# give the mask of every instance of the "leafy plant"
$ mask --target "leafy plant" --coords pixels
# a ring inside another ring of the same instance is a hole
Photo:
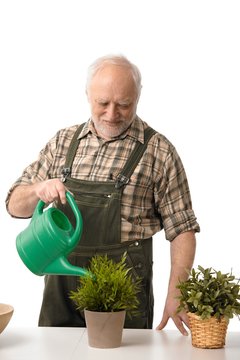
[[[189,272],[189,278],[185,281],[180,281],[177,287],[180,291],[180,296],[178,297],[180,301],[178,312],[184,309],[188,312],[194,313],[204,319],[214,316],[219,319],[224,316],[227,320],[234,317],[234,315],[240,315],[240,289],[239,282],[232,273],[228,273],[224,274],[211,268],[205,268],[198,266],[197,270],[193,269]]]
[[[113,260],[109,259],[107,255],[97,255],[92,258],[90,262],[89,270],[94,276],[90,276],[80,277],[79,282],[79,286],[76,291],[71,291],[70,297],[75,303],[78,310],[82,310],[86,309],[91,311],[106,312],[114,312],[127,309],[129,316],[131,311],[137,309],[139,303],[137,295],[140,291],[140,278],[138,278],[134,281],[130,272],[131,268],[128,268],[126,262],[126,253],[124,253],[119,262],[114,262]]]

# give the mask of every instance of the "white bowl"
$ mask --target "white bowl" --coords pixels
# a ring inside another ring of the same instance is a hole
[[[0,303],[0,334],[1,334],[8,324],[12,316],[14,309],[11,305],[5,304]]]

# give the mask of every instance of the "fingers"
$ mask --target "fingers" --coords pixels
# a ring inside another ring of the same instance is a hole
[[[44,181],[35,185],[37,185],[36,191],[37,195],[41,200],[47,204],[49,204],[55,201],[60,202],[63,204],[67,203],[66,202],[66,192],[67,190],[63,184],[59,179],[49,179],[51,180]]]
[[[175,325],[181,333],[182,335],[187,336],[188,336],[188,332],[184,326],[184,323],[188,328],[188,319],[186,314],[181,314],[183,315],[177,315],[171,316],[172,319]],[[161,330],[167,325],[168,321],[170,318],[171,317],[165,314],[164,314],[160,323],[156,328],[156,330]]]
[[[173,317],[172,319],[174,322],[179,331],[183,334],[181,335],[188,336],[188,333],[183,324],[183,320],[180,317],[176,316],[177,317]]]
[[[64,187],[62,187],[58,189],[58,194],[60,201],[62,204],[66,204],[66,188]]]
[[[162,319],[160,323],[157,327],[156,330],[161,330],[167,325],[169,318],[167,315],[163,315]]]

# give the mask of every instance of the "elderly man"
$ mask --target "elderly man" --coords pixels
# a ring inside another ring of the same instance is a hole
[[[72,192],[83,216],[84,230],[79,244],[69,256],[69,260],[75,265],[83,267],[88,265],[89,258],[97,253],[106,253],[116,260],[126,251],[128,255],[128,260],[134,274],[138,274],[142,279],[142,291],[139,298],[140,302],[139,315],[135,318],[126,320],[125,327],[152,328],[153,318],[152,259],[152,236],[164,228],[166,239],[170,241],[171,257],[171,268],[168,291],[162,319],[157,329],[163,329],[171,317],[182,334],[187,334],[184,324],[188,325],[186,314],[175,312],[178,306],[176,285],[179,280],[187,277],[186,270],[192,267],[196,248],[195,234],[199,229],[192,207],[187,178],[181,161],[174,147],[165,137],[149,127],[147,123],[140,119],[136,113],[141,90],[141,75],[137,67],[124,56],[106,56],[96,60],[89,68],[86,89],[91,111],[91,118],[83,124],[60,130],[41,151],[37,160],[27,167],[20,178],[12,185],[6,200],[8,212],[15,217],[26,218],[31,216],[39,199],[48,204],[52,203],[66,213],[73,223],[74,218],[65,196],[67,190]],[[77,277],[48,275],[45,278],[45,287],[39,321],[39,326],[85,326],[83,315],[75,309],[75,305],[69,300],[69,292],[77,287]]]

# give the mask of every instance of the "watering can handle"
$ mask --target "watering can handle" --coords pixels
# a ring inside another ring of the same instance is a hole
[[[74,234],[72,240],[71,238],[71,243],[73,243],[76,241],[75,237],[76,235],[79,239],[81,237],[83,225],[82,217],[80,212],[75,202],[74,198],[71,194],[71,193],[67,191],[66,193],[66,197],[68,202],[72,209],[76,219],[76,225]],[[42,200],[39,200],[39,201],[36,207],[32,216],[32,220],[30,221],[33,221],[35,217],[37,217],[43,213],[43,211],[45,204]]]
[[[70,192],[67,191],[66,193],[66,197],[71,207],[76,219],[75,231],[71,239],[71,245],[73,245],[78,242],[79,239],[81,238],[83,226],[83,222],[81,213],[78,208],[73,196],[72,196]]]

